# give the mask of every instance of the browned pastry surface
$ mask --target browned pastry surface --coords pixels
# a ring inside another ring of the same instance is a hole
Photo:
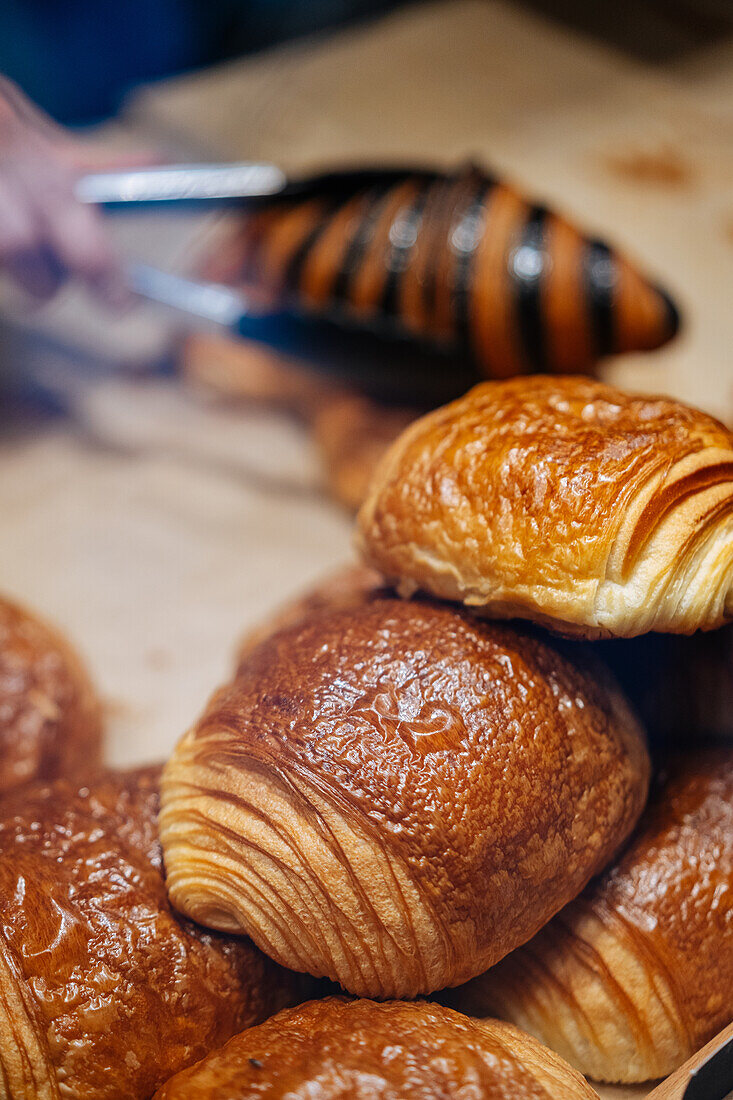
[[[0,795],[29,780],[91,774],[99,765],[101,741],[101,721],[100,708],[87,674],[78,656],[60,634],[20,607],[0,597]]]
[[[462,398],[422,418],[404,432],[382,461],[358,520],[358,541],[364,557],[407,595],[418,589],[481,608],[490,616],[530,618],[564,632],[587,636],[632,636],[651,630],[685,633],[717,627],[733,617],[733,435],[711,417],[669,399],[632,396],[589,379],[536,377],[479,385]]]
[[[159,769],[106,774],[86,788],[61,780],[47,786],[32,785],[7,796],[0,806],[0,1096],[5,1100],[146,1100],[159,1084],[241,1030],[291,1002],[297,980],[269,961],[247,940],[235,940],[202,930],[173,912],[167,900],[156,825]]]
[[[733,1018],[733,750],[722,749],[681,756],[663,773],[633,841],[619,861],[527,944],[492,970],[453,995],[453,1002],[480,1014],[499,1013],[535,1034],[584,1072],[600,1080],[635,1082],[668,1075]]]
[[[154,1100],[254,1100],[259,1097],[286,1100],[377,1100],[442,1100],[461,1097],[482,1100],[597,1100],[597,1095],[583,1079],[554,1054],[511,1026],[494,1021],[473,1021],[449,1009],[426,1003],[354,1001],[333,997],[285,1010],[260,1026],[245,1031],[191,1069],[181,1072],[159,1090]]]
[[[379,595],[353,607],[316,613],[270,637],[244,656],[236,680],[215,695],[201,720],[180,742],[164,772],[161,826],[171,899],[184,913],[212,927],[248,933],[269,955],[292,968],[335,979],[351,992],[380,997],[409,996],[465,981],[526,940],[604,866],[634,825],[645,800],[649,768],[642,734],[622,695],[597,669],[571,664],[556,647],[512,628],[478,621],[452,607]]]

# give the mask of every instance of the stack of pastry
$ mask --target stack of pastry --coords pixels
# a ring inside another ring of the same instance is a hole
[[[508,1039],[492,1015],[519,1025],[584,1072],[602,1081],[643,1081],[668,1073],[732,1018],[733,752],[724,748],[658,764],[646,812],[650,767],[643,730],[629,703],[599,661],[597,639],[714,630],[733,617],[733,436],[713,419],[667,399],[632,397],[587,379],[526,378],[485,384],[409,426],[383,459],[358,518],[357,543],[364,561],[289,607],[243,645],[235,674],[179,744],[163,775],[161,827],[171,901],[191,918],[214,929],[249,935],[265,953],[287,968],[331,979],[360,1000],[308,1006],[243,1035],[168,1086],[163,1097],[284,1095],[318,1081],[327,1095],[382,1095],[353,1085],[370,1073],[388,1095],[404,1095],[405,1060],[417,1048],[424,1065],[446,1057],[456,1095],[479,1063],[477,1055],[451,1061],[443,1044],[452,1028],[469,1024],[412,998],[433,994]],[[442,1095],[437,1084],[415,1079],[415,1095]],[[549,1067],[549,1054],[534,1046],[524,1061]],[[464,1046],[490,1043],[468,1029]],[[573,1095],[567,1076],[559,1094]]]
[[[733,436],[710,417],[666,399],[632,397],[587,379],[525,378],[484,384],[407,428],[383,459],[358,518],[357,542],[363,561],[292,604],[242,643],[235,673],[181,740],[163,771],[157,826],[157,772],[101,776],[88,783],[25,787],[0,805],[0,1097],[115,1098],[238,1100],[261,1097],[571,1098],[596,1096],[581,1074],[605,1081],[642,1081],[668,1073],[733,1017],[733,750],[701,750],[651,767],[642,723],[598,656],[598,639],[716,629],[733,617]],[[329,979],[341,988],[320,1000],[311,979]]]

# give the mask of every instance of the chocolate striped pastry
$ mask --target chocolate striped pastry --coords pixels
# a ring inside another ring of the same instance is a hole
[[[88,775],[99,766],[101,743],[101,709],[85,668],[69,644],[58,632],[18,605],[0,597],[0,795],[29,780]]]
[[[679,756],[660,778],[634,840],[618,862],[526,945],[490,971],[452,995],[452,1004],[479,1015],[499,1014],[529,1031],[590,1077],[611,1082],[641,1082],[670,1074],[733,1018],[733,750],[720,749]]]
[[[285,1010],[265,1023],[240,1034],[192,1068],[181,1072],[160,1089],[153,1100],[294,1100],[301,1098],[324,1100],[440,1100],[463,1097],[474,1100],[598,1100],[596,1092],[560,1058],[517,1029],[496,1021],[476,1021],[441,1006],[424,1002],[377,1002],[330,997]]]
[[[178,916],[168,904],[157,832],[158,768],[122,773],[104,773],[87,786],[60,780],[48,785],[33,784],[7,795],[0,803],[0,1099],[5,1100],[147,1100],[161,1083],[240,1031],[297,1000],[303,981],[266,959],[250,941],[213,934]]]
[[[602,355],[656,348],[674,336],[679,321],[670,297],[643,277],[623,256],[600,240],[585,236],[557,214],[524,198],[513,188],[473,167],[449,175],[409,170],[346,172],[319,178],[285,196],[255,204],[232,240],[222,243],[207,272],[212,278],[259,288],[272,301],[303,312],[392,330],[470,353],[483,373],[494,378],[535,371],[587,372]]]
[[[587,378],[535,376],[480,384],[462,398],[423,417],[405,430],[382,459],[358,518],[358,544],[365,559],[405,596],[421,590],[442,598],[461,601],[492,617],[529,619],[566,634],[587,637],[630,637],[652,631],[686,634],[716,628],[733,619],[733,434],[711,416],[667,398],[631,395]]]

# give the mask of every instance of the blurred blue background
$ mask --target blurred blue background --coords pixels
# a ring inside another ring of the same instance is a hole
[[[398,0],[116,0],[0,0],[0,71],[17,82],[30,97],[56,119],[67,124],[90,124],[115,112],[126,92],[138,82],[155,79],[263,48],[283,40],[379,14],[398,5]]]

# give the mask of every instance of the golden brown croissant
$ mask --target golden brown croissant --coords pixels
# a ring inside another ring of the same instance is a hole
[[[565,633],[589,637],[637,635],[651,630],[684,633],[717,627],[733,617],[733,435],[711,417],[669,399],[636,397],[588,379],[537,377],[481,384],[459,400],[426,416],[406,430],[383,459],[358,519],[358,542],[365,558],[407,595],[418,589],[477,607],[492,617],[532,619]]]
[[[298,310],[412,335],[426,341],[467,351],[486,375],[498,378],[531,371],[588,371],[602,355],[658,347],[674,335],[679,321],[671,300],[603,242],[585,237],[558,215],[521,197],[514,189],[471,166],[452,175],[404,170],[335,173],[304,184],[294,193],[255,204],[237,236],[219,247],[208,269],[209,276],[263,290],[269,298]]]
[[[175,915],[167,900],[156,828],[158,768],[137,772],[104,774],[90,787],[77,787],[62,779],[48,786],[31,785],[8,795],[0,805],[0,1097],[4,1100],[59,1100],[64,1096],[87,1100],[146,1100],[160,1083],[242,1029],[293,1001],[297,979],[270,962],[247,940],[236,941],[208,932]]]
[[[619,862],[552,921],[532,941],[450,998],[456,1005],[483,1015],[498,1013],[527,1029],[588,1075],[600,1080],[634,1082],[669,1074],[733,1018],[733,750],[720,749],[678,757],[658,786],[632,843]]]
[[[101,718],[100,707],[86,672],[79,658],[61,635],[18,606],[0,597],[0,794],[28,780],[91,774],[98,766],[101,743]]]
[[[197,1065],[178,1074],[157,1092],[154,1100],[250,1100],[254,1097],[287,1100],[317,1096],[319,1100],[441,1100],[449,1097],[494,1100],[596,1100],[596,1092],[560,1058],[517,1029],[499,1022],[472,1020],[447,1008],[425,1002],[378,1002],[332,997],[285,1010],[265,1023],[241,1033]]]
[[[620,692],[597,673],[573,664],[545,641],[499,625],[481,622],[451,607],[378,595],[354,607],[316,613],[267,639],[245,656],[235,681],[214,695],[201,721],[182,739],[165,769],[160,820],[171,900],[182,912],[211,927],[248,933],[269,955],[291,968],[334,979],[351,992],[378,997],[411,996],[465,981],[526,940],[602,868],[633,827],[645,800],[649,767],[642,733]]]

